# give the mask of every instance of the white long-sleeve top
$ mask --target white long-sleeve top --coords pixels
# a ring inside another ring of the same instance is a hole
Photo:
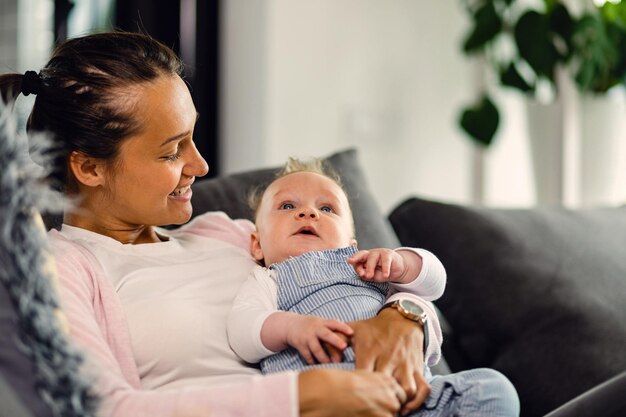
[[[278,311],[278,290],[275,270],[268,269],[257,265],[239,290],[228,319],[228,340],[233,350],[246,362],[257,363],[266,357],[275,353],[264,346],[261,340],[261,331],[264,321],[272,314]],[[429,366],[436,364],[441,356],[441,348],[442,337],[438,320],[431,301],[435,300],[443,294],[446,283],[446,275],[445,268],[435,255],[424,249],[403,247],[395,250],[405,250],[412,251],[422,258],[422,267],[418,276],[408,284],[402,284],[390,282],[390,289],[387,297],[387,303],[402,298],[410,298],[420,305],[427,313],[428,317],[427,323],[430,340],[425,353],[425,363]]]
[[[199,216],[175,231],[158,230],[160,234],[170,236],[169,242],[135,245],[123,244],[107,237],[81,229],[64,226],[62,233],[52,229],[48,235],[58,271],[60,301],[69,322],[71,337],[86,354],[85,371],[93,381],[93,388],[101,400],[100,417],[230,417],[250,416],[271,417],[295,417],[299,416],[297,373],[292,372],[263,376],[257,370],[246,365],[229,349],[226,336],[226,319],[239,286],[245,281],[254,263],[248,251],[252,223],[244,220],[233,220],[219,212],[210,212]]]

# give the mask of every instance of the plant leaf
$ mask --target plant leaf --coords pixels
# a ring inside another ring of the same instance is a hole
[[[500,74],[500,80],[503,85],[515,88],[525,93],[532,92],[535,90],[535,87],[527,83],[525,79],[521,76],[514,63],[512,61]]]
[[[502,21],[495,8],[493,2],[486,2],[473,14],[474,23],[474,27],[472,31],[466,39],[464,43],[463,48],[466,53],[476,52],[481,49],[498,35],[502,28]]]
[[[572,36],[574,25],[574,21],[571,16],[565,5],[559,3],[554,6],[549,15],[549,30],[558,36],[552,41],[561,45],[557,44],[557,50],[560,56],[563,60],[568,60],[571,54],[572,44]]]
[[[618,46],[614,44],[600,15],[596,14],[585,13],[575,25],[572,43],[577,57],[579,57],[578,67],[575,78],[579,87],[584,91],[604,92],[619,82],[622,75],[614,72],[618,64]]]
[[[534,10],[530,10],[522,15],[515,26],[514,31],[514,36],[519,53],[522,58],[527,61],[530,66],[538,75],[546,77],[550,81],[554,82],[554,72],[556,65],[560,60],[560,56],[552,41],[548,17]]]
[[[485,93],[477,105],[465,108],[462,112],[460,121],[460,125],[465,132],[474,140],[486,148],[491,145],[492,142],[499,125],[500,116],[497,108]]]

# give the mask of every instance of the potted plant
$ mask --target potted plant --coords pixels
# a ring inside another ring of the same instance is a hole
[[[572,40],[573,47],[572,66],[575,72],[575,80],[580,92],[578,117],[580,158],[578,162],[580,168],[579,203],[585,206],[620,202],[619,190],[624,186],[619,181],[620,156],[622,152],[623,137],[626,132],[626,124],[623,119],[626,114],[626,101],[623,90],[626,71],[626,2],[605,2],[601,7],[588,9],[577,21]]]
[[[563,86],[557,74],[565,72],[582,95],[603,95],[613,87],[623,85],[626,72],[626,2],[614,0],[598,5],[589,0],[580,0],[576,3],[559,0],[543,0],[530,7],[528,1],[506,0],[463,0],[472,22],[470,30],[464,40],[463,51],[469,55],[480,55],[495,72],[500,84],[520,91],[531,99],[546,102],[557,102]],[[486,149],[492,142],[499,126],[500,114],[497,103],[484,88],[479,100],[463,109],[460,119],[460,126],[470,137]],[[578,10],[571,11],[573,5],[579,5]]]
[[[543,8],[529,9],[524,2],[513,0],[463,0],[472,20],[472,27],[463,44],[463,50],[467,55],[483,54],[497,72],[502,85],[514,88],[528,95],[536,94],[540,86],[556,89],[555,74],[557,66],[571,64],[574,78],[581,91],[604,93],[613,87],[624,82],[626,71],[626,2],[605,2],[601,7],[586,7],[580,17],[573,18],[566,5],[560,0],[543,0]],[[474,139],[486,146],[490,144],[498,127],[499,113],[492,99],[485,91],[479,102],[465,109],[461,118],[461,127]],[[498,47],[503,41],[515,46],[511,53],[499,51]]]

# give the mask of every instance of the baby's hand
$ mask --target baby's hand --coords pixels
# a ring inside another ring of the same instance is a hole
[[[348,262],[354,269],[361,279],[365,281],[380,282],[394,281],[395,282],[402,282],[407,272],[407,266],[403,257],[397,252],[393,250],[384,248],[378,248],[369,250],[362,250],[349,257]]]
[[[353,333],[352,327],[341,321],[312,316],[299,316],[290,328],[287,334],[287,343],[298,350],[307,363],[307,364],[312,365],[316,363],[330,363],[331,361],[328,354],[322,346],[322,342],[341,351],[342,351],[348,346],[346,340],[337,333],[350,337]],[[337,355],[334,353],[332,362],[338,362]]]
[[[342,362],[343,358],[343,349],[338,349],[337,347],[326,342],[323,342],[322,345],[330,359],[330,362],[334,363],[338,363]],[[350,342],[350,337],[344,334],[339,332],[334,332],[337,336],[346,342],[346,347]]]

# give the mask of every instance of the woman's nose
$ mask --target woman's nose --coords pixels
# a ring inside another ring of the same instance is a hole
[[[197,149],[194,143],[193,148],[191,153],[190,158],[186,165],[185,175],[190,176],[201,177],[205,175],[209,172],[209,167],[206,161],[202,156]]]
[[[319,216],[317,210],[313,208],[307,207],[303,207],[296,213],[296,217],[300,219],[318,219]]]

